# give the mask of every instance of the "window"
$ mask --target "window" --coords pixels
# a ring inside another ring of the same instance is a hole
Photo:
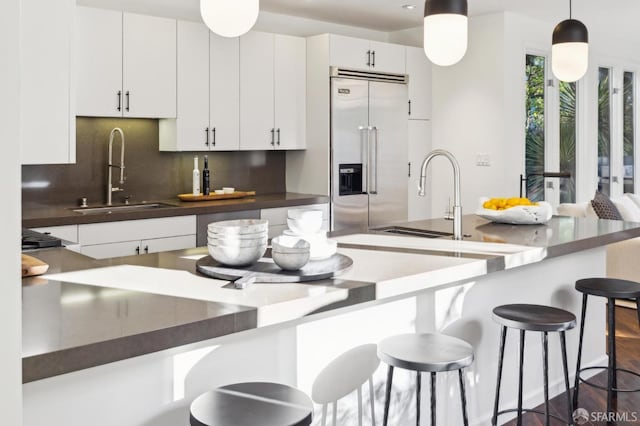
[[[544,200],[544,181],[540,174],[544,172],[545,158],[545,81],[546,57],[527,54],[526,59],[526,96],[525,151],[525,174],[528,178],[526,184],[526,193],[529,198],[536,201]]]
[[[635,105],[634,100],[635,96],[634,83],[634,72],[624,72],[623,79],[623,152],[624,182],[623,193],[634,193],[634,160],[635,122],[634,118],[635,112]]]
[[[576,126],[577,92],[577,83],[559,82],[559,118],[560,122],[559,131],[559,157],[560,165],[559,170],[562,172],[569,172],[572,177],[560,179],[560,203],[574,203],[576,199],[575,177],[576,175],[576,146],[577,130]]]
[[[608,68],[599,68],[598,91],[598,191],[610,196],[610,159],[611,137],[611,88],[610,79],[611,70]]]

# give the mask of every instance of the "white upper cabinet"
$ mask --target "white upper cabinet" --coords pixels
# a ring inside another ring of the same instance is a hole
[[[331,34],[330,37],[330,65],[349,68],[382,72],[397,73],[401,74],[405,73],[405,53],[404,46],[395,44],[387,43],[336,35]]]
[[[209,55],[210,71],[210,96],[209,100],[210,110],[210,150],[238,150],[240,141],[240,89],[239,85],[240,77],[240,57],[239,38],[230,38],[222,37],[210,32],[210,51]]]
[[[125,13],[114,11],[83,7],[77,7],[76,19],[77,77],[77,95],[76,115],[83,116],[162,118],[176,116],[176,21],[171,19]]]
[[[239,146],[239,38],[223,38],[214,34],[203,24],[186,21],[178,21],[177,34],[177,119],[160,120],[160,151],[207,151],[238,150]]]
[[[409,76],[408,90],[409,94],[409,119],[431,119],[431,100],[432,96],[431,89],[431,64],[424,53],[423,48],[410,47],[406,47],[406,72]]]
[[[73,112],[75,102],[72,77],[73,23],[75,0],[22,0],[21,43],[20,57],[21,79],[20,107],[21,113],[21,164],[42,164],[75,163],[75,116]]]
[[[252,31],[240,37],[240,150],[289,149],[305,149],[306,82],[306,41],[302,38]]]

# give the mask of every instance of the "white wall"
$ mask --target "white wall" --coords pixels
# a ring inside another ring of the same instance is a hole
[[[3,196],[3,205],[0,211],[0,223],[2,223],[2,244],[0,248],[0,271],[2,271],[2,292],[0,296],[0,340],[3,346],[0,355],[0,424],[5,425],[18,426],[22,424],[21,363],[21,287],[19,262],[20,206],[21,201],[20,188],[19,143],[20,139],[19,128],[19,44],[20,0],[3,0],[0,16],[0,91],[2,98],[0,105],[0,127],[3,131],[3,154],[0,158],[0,192]]]

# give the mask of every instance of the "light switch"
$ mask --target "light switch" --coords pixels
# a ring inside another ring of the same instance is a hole
[[[489,167],[490,165],[490,155],[487,153],[477,153],[476,156],[476,165],[478,166]]]

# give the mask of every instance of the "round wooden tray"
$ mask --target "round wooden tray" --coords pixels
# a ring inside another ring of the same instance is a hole
[[[238,267],[228,266],[216,261],[210,256],[206,256],[196,261],[196,267],[197,271],[209,277],[226,280],[235,281],[236,288],[244,288],[249,284],[254,282],[271,283],[286,283],[311,281],[331,278],[346,271],[352,266],[353,262],[350,257],[337,253],[326,259],[316,260],[311,260],[301,269],[294,271],[283,271],[270,258],[270,248],[261,259],[254,264],[244,267]]]

